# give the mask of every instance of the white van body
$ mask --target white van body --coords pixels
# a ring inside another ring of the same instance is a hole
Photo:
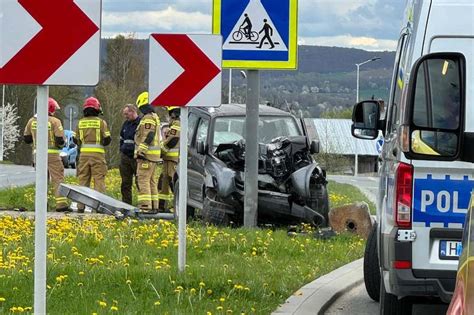
[[[461,241],[463,224],[469,203],[470,193],[474,186],[474,177],[472,164],[458,161],[451,162],[407,159],[401,148],[401,134],[400,127],[403,119],[411,70],[418,59],[425,55],[437,52],[458,52],[464,55],[466,62],[466,111],[465,132],[474,132],[474,0],[413,0],[408,2],[404,24],[398,44],[390,97],[386,111],[385,141],[381,155],[382,160],[379,196],[377,207],[378,236],[377,240],[382,280],[386,291],[400,298],[412,296],[428,296],[439,297],[446,302],[450,300],[454,289],[459,250],[457,241]],[[413,166],[413,174],[411,224],[407,229],[396,225],[394,214],[397,167],[401,162]],[[441,241],[452,247],[440,249]]]

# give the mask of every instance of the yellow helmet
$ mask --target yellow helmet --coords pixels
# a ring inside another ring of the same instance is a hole
[[[178,106],[169,106],[167,107],[168,111],[171,111],[175,109],[180,109],[180,107]]]
[[[149,93],[147,92],[142,92],[138,97],[136,101],[136,104],[138,107],[139,108],[145,105],[149,104]]]

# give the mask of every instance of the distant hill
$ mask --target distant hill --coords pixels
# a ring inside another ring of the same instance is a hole
[[[299,46],[298,55],[298,69],[294,71],[261,71],[261,102],[267,102],[273,106],[292,111],[296,114],[308,117],[320,117],[323,112],[334,110],[343,110],[354,105],[356,96],[356,64],[377,57],[381,59],[364,65],[361,69],[360,86],[360,99],[375,98],[388,99],[390,79],[391,79],[395,53],[390,51],[366,51],[361,49],[318,46]],[[232,102],[245,103],[246,93],[246,80],[241,77],[239,71],[233,71]],[[144,49],[145,67],[148,67],[149,50],[148,40],[138,39],[133,41],[138,49]],[[224,103],[228,101],[228,71],[224,70],[223,76],[222,99]],[[109,39],[102,39],[102,61],[106,58],[106,46]]]

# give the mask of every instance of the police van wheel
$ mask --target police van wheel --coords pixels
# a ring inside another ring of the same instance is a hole
[[[412,306],[413,304],[408,297],[405,297],[400,299],[396,296],[386,292],[384,285],[383,279],[381,279],[380,288],[380,315],[412,315]]]
[[[380,300],[380,284],[381,280],[380,273],[380,269],[377,251],[377,224],[374,224],[370,233],[367,240],[365,249],[363,271],[364,269],[364,279],[366,290],[371,299],[377,302]]]

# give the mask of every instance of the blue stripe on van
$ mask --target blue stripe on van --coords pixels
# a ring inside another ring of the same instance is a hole
[[[430,173],[425,179],[421,178],[415,178],[414,185],[414,209],[413,222],[423,222],[428,227],[433,223],[443,223],[445,228],[450,223],[459,223],[464,225],[465,217],[468,208],[472,190],[474,187],[474,180],[469,180],[468,176],[464,176],[463,180],[454,180],[447,174],[444,179],[434,179]]]

